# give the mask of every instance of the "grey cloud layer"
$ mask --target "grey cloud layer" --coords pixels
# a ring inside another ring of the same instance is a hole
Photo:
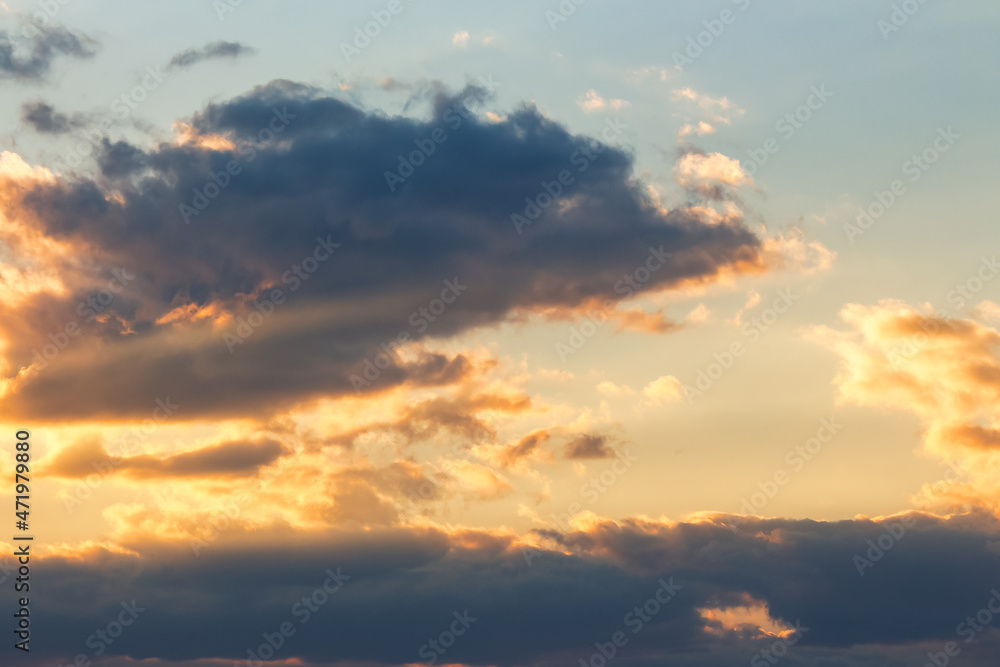
[[[446,628],[453,612],[467,610],[478,619],[471,631],[446,654],[448,663],[515,665],[574,665],[623,626],[624,615],[650,598],[665,577],[684,588],[629,641],[622,664],[661,663],[708,666],[743,662],[772,642],[734,633],[709,635],[698,608],[744,604],[747,594],[768,604],[773,616],[793,626],[798,620],[810,630],[787,664],[836,666],[830,655],[860,644],[858,664],[881,664],[871,656],[922,656],[921,649],[956,639],[955,625],[984,606],[998,584],[997,521],[980,515],[943,520],[923,517],[864,579],[858,576],[851,558],[886,529],[869,521],[752,520],[737,531],[712,523],[653,526],[630,521],[602,524],[584,533],[550,534],[567,551],[529,551],[531,564],[508,538],[481,533],[473,541],[421,529],[332,534],[307,538],[279,530],[268,538],[281,547],[218,543],[194,560],[187,549],[148,551],[153,545],[130,545],[147,555],[142,560],[112,552],[90,561],[47,559],[38,567],[37,623],[53,633],[38,642],[45,657],[74,655],[99,623],[123,600],[135,599],[149,611],[113,645],[110,655],[177,660],[211,657],[238,660],[288,619],[298,630],[278,656],[325,664],[347,661],[399,664],[417,661],[417,648]],[[290,613],[291,607],[323,582],[326,569],[339,567],[352,579],[304,625]],[[962,658],[971,667],[991,664],[974,656],[984,645],[997,647],[997,635],[986,631]]]

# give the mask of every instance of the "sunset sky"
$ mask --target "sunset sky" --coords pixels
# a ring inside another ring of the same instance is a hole
[[[995,665],[1000,648],[1000,207],[996,162],[1000,7],[994,2],[591,1],[282,3],[227,0],[148,3],[8,0],[0,5],[0,424],[3,506],[14,506],[15,432],[31,432],[31,653],[13,648],[16,558],[0,558],[8,646],[0,647],[0,665],[149,667],[475,665],[560,667],[770,665],[802,666]],[[14,511],[0,540],[13,555]]]

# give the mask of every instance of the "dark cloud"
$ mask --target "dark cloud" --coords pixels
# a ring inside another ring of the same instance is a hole
[[[566,457],[570,459],[589,459],[608,458],[612,457],[616,454],[611,447],[608,436],[594,434],[584,434],[573,439],[566,444],[565,451]]]
[[[103,139],[101,150],[98,156],[98,165],[103,175],[109,178],[117,178],[141,171],[145,165],[146,154],[140,149],[124,141],[111,142],[107,139]]]
[[[254,49],[237,42],[216,41],[199,48],[188,49],[172,57],[168,65],[168,69],[175,69],[189,67],[199,62],[212,59],[229,58],[235,59],[240,56],[256,53]]]
[[[65,134],[73,129],[81,126],[82,122],[77,118],[56,111],[54,107],[44,102],[26,103],[22,105],[22,120],[32,126],[37,132],[45,134]]]
[[[136,478],[207,477],[253,476],[262,467],[275,462],[286,451],[278,441],[265,440],[251,442],[233,441],[165,457],[142,455],[111,458],[99,442],[87,440],[61,450],[45,468],[45,475],[73,478],[84,478],[98,471],[105,474],[120,473]]]
[[[65,56],[83,59],[91,57],[96,54],[98,45],[96,41],[81,33],[75,33],[62,27],[27,25],[16,31],[0,30],[0,79],[11,79],[19,81],[41,81],[50,72],[53,61],[59,56]]]
[[[84,244],[102,266],[129,266],[139,277],[108,309],[130,325],[128,335],[107,332],[99,354],[82,340],[3,399],[5,413],[52,418],[141,415],[156,397],[170,396],[187,407],[178,416],[257,413],[315,397],[384,389],[399,385],[449,382],[470,372],[468,359],[431,354],[407,363],[393,351],[399,341],[452,336],[475,326],[494,325],[516,315],[620,302],[632,296],[621,281],[658,252],[672,253],[642,287],[659,291],[692,280],[710,281],[721,271],[764,270],[760,239],[740,224],[706,225],[680,207],[667,212],[649,200],[632,173],[632,155],[571,133],[530,106],[513,111],[500,123],[457,113],[464,98],[485,99],[486,91],[471,87],[456,95],[433,94],[431,115],[424,120],[371,113],[309,87],[278,81],[228,102],[210,105],[189,120],[195,131],[215,139],[146,149],[124,143],[107,144],[99,160],[105,181],[82,179],[37,186],[22,197],[24,213],[54,238]],[[71,315],[75,302],[45,309],[45,326],[29,318],[7,348],[13,371],[29,363],[64,310]],[[565,171],[574,177],[563,197],[518,233],[511,216],[520,213]],[[392,193],[384,177],[437,131],[448,138]],[[170,310],[190,307],[229,312],[237,319],[213,326],[210,319],[156,324]],[[266,300],[271,286],[280,287],[287,302],[259,314],[246,295]],[[318,252],[327,257],[303,280],[293,274]],[[222,334],[251,333],[228,350]],[[187,225],[180,207],[189,206]]]
[[[908,660],[956,640],[963,648],[963,665],[986,667],[1000,636],[992,627],[979,635],[975,646],[965,644],[955,626],[984,607],[997,587],[999,556],[988,547],[999,533],[995,518],[960,515],[948,520],[917,516],[911,528],[863,578],[851,560],[886,532],[886,525],[864,520],[829,522],[749,519],[738,529],[712,522],[665,524],[640,521],[603,522],[585,532],[548,534],[559,549],[524,550],[509,537],[469,530],[453,536],[431,529],[389,529],[304,536],[285,530],[253,533],[253,544],[229,533],[193,559],[187,545],[128,544],[143,556],[97,551],[87,558],[43,558],[33,570],[33,619],[38,623],[38,661],[62,657],[64,663],[86,650],[85,639],[133,599],[147,611],[108,648],[108,657],[243,660],[286,620],[297,630],[277,656],[306,664],[400,664],[418,662],[419,647],[448,628],[454,613],[467,611],[478,620],[445,654],[444,662],[480,665],[577,665],[621,629],[630,640],[616,660],[628,665],[665,664],[708,666],[745,663],[775,639],[738,632],[713,634],[698,610],[744,604],[749,598],[767,604],[773,617],[790,626],[799,622],[810,630],[785,659],[789,665],[885,665],[909,654]],[[291,607],[310,594],[337,568],[351,579],[303,624]],[[644,603],[669,579],[683,588],[635,633],[625,615]]]

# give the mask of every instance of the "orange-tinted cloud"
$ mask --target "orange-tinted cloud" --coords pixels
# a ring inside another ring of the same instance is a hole
[[[136,479],[163,478],[252,476],[262,467],[274,463],[286,450],[275,440],[263,440],[251,442],[227,442],[186,452],[160,457],[145,454],[123,457],[110,457],[98,440],[88,439],[60,450],[43,466],[44,475],[67,478],[83,478],[96,473],[105,475],[117,472]]]
[[[908,411],[917,415],[924,423],[926,451],[955,465],[966,475],[963,481],[954,480],[924,488],[922,500],[947,508],[976,503],[1000,510],[1000,488],[996,475],[1000,459],[1000,331],[974,320],[941,316],[928,307],[918,309],[898,301],[883,301],[874,306],[851,304],[843,308],[840,315],[849,328],[844,332],[821,326],[808,331],[810,338],[838,352],[842,362],[835,381],[841,400],[855,404]]]

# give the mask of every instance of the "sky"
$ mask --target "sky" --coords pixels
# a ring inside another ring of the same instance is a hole
[[[1000,306],[995,155],[999,6],[985,1],[675,2],[577,0],[499,3],[405,0],[342,3],[234,1],[148,3],[5,0],[0,6],[0,425],[0,496],[13,508],[26,473],[30,526],[1,531],[0,583],[10,629],[1,664],[135,667],[473,665],[558,667],[768,665],[994,665],[1000,638]],[[30,535],[30,582],[17,581],[23,536]]]

